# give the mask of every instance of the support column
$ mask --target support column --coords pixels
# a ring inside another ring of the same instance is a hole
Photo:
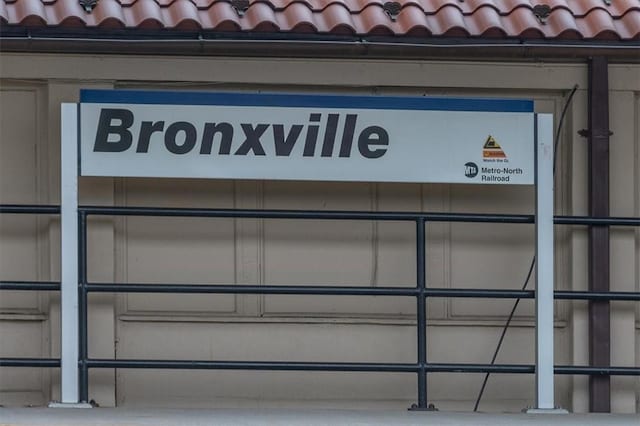
[[[78,197],[77,110],[77,104],[62,104],[61,147],[61,403],[66,404],[75,404],[79,403],[78,374],[78,238],[77,213]]]
[[[551,115],[537,114],[535,126],[536,172],[536,345],[536,410],[555,410],[554,389],[554,243],[553,214],[554,210],[553,179],[553,124]]]
[[[589,200],[589,216],[609,217],[609,111],[608,88],[608,65],[606,57],[593,57],[589,64],[588,116],[589,166],[588,182]],[[590,366],[605,367],[610,366],[610,301],[589,301],[589,350]],[[609,236],[608,226],[591,226],[589,230],[589,291],[606,292],[610,290]],[[610,412],[610,375],[592,375],[589,380],[589,406],[591,412]]]

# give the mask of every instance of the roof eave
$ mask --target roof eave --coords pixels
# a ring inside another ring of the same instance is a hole
[[[626,41],[535,39],[506,38],[502,39],[470,38],[420,38],[389,36],[323,35],[319,34],[214,32],[159,31],[89,29],[85,28],[71,30],[52,27],[37,28],[3,25],[0,31],[0,51],[11,52],[49,53],[157,55],[272,57],[357,58],[396,59],[478,59],[582,61],[593,56],[606,56],[610,61],[640,63],[640,40]]]

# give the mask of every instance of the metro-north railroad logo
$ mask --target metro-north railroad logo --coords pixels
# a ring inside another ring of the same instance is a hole
[[[469,162],[465,163],[465,176],[469,178],[473,178],[477,176],[478,174],[478,167],[476,163],[472,162]]]
[[[489,135],[487,138],[483,147],[483,159],[503,159],[507,157],[505,153],[501,147],[493,136]]]

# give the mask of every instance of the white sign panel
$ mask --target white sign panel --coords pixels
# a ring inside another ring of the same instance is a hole
[[[82,91],[80,109],[80,173],[84,176],[173,177],[199,178],[401,182],[499,184],[534,184],[534,115],[532,102],[523,100],[376,97],[301,95],[259,95],[235,93],[218,93],[111,91]]]

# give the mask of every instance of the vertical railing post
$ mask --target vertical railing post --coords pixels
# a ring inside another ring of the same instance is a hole
[[[79,224],[79,240],[78,238],[79,254],[78,270],[79,278],[78,290],[79,306],[79,316],[78,320],[79,328],[79,361],[78,365],[79,373],[79,394],[81,402],[88,402],[88,369],[87,365],[88,353],[88,300],[86,287],[87,281],[87,216],[85,212],[78,212]]]
[[[416,285],[418,290],[417,299],[417,348],[418,376],[418,409],[427,409],[427,381],[426,364],[427,360],[426,347],[426,300],[425,296],[426,282],[426,277],[425,254],[426,249],[425,238],[425,222],[423,218],[416,219],[416,252],[417,274],[417,281]]]
[[[61,403],[66,404],[76,404],[80,401],[79,397],[78,380],[78,274],[78,217],[77,213],[78,199],[78,113],[77,104],[61,104]]]
[[[535,122],[536,206],[536,354],[536,410],[551,410],[555,409],[554,400],[554,261],[553,198],[553,127],[551,115],[536,115]]]

